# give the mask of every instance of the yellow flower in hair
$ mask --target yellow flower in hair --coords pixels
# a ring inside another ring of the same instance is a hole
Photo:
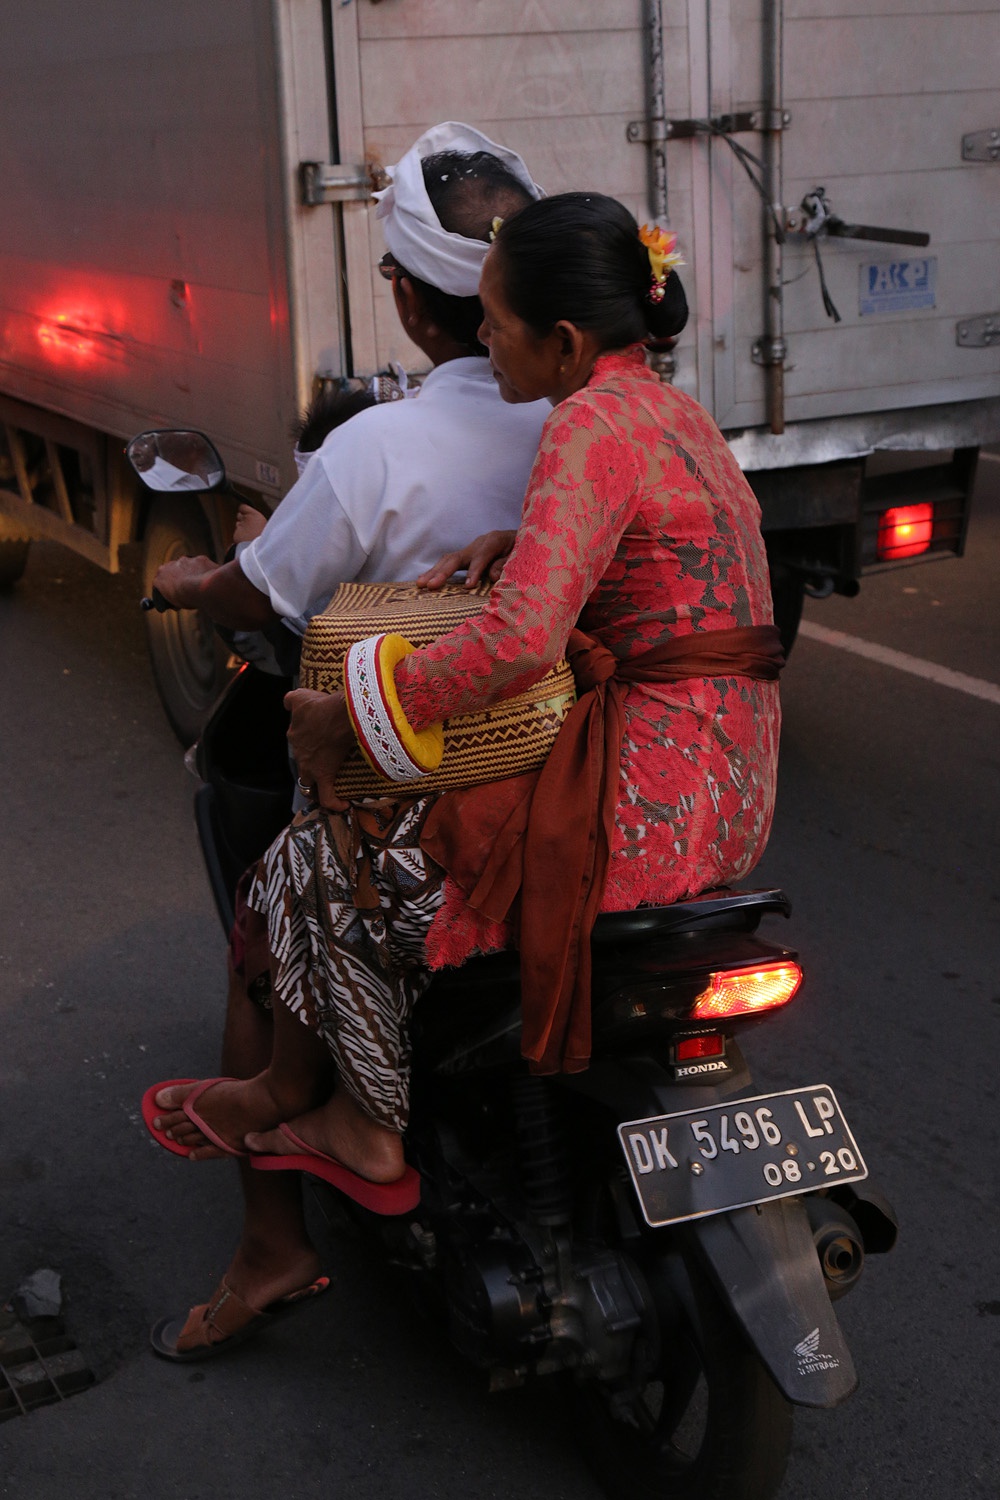
[[[654,285],[662,287],[672,269],[685,264],[677,249],[677,235],[654,225],[643,224],[639,231],[639,238],[647,251]]]

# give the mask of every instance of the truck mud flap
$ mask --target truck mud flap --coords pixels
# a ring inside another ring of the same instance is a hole
[[[841,1403],[858,1387],[857,1375],[827,1292],[809,1221],[800,1200],[785,1199],[692,1221],[687,1226],[719,1292],[782,1393],[796,1405],[827,1408]]]

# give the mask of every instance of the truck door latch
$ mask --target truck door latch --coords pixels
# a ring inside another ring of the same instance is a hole
[[[930,236],[927,232],[890,228],[846,222],[833,211],[823,187],[816,187],[804,197],[798,211],[786,211],[785,227],[788,232],[800,234],[813,241],[821,235],[833,238],[844,238],[923,247],[930,243]]]
[[[376,189],[387,185],[387,180],[378,180],[385,175],[380,168],[367,165],[327,164],[316,162],[299,162],[299,176],[302,205],[310,206],[349,201],[367,201]]]
[[[962,160],[972,162],[1000,162],[1000,128],[992,128],[964,135],[962,141]]]
[[[811,244],[814,251],[824,309],[832,320],[839,323],[841,318],[831,296],[826,282],[819,240],[829,237],[861,240],[924,247],[930,243],[930,235],[924,232],[889,228],[845,222],[833,209],[822,186],[817,186],[805,195],[797,211],[784,210],[784,227],[787,232],[797,236]]]

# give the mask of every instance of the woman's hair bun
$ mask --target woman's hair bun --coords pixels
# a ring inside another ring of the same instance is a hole
[[[623,347],[651,338],[675,338],[687,323],[687,300],[677,272],[671,271],[663,285],[664,296],[657,302],[649,300],[652,268],[635,219],[620,202],[599,193],[564,193],[533,202],[503,222],[496,239],[505,292],[513,311],[541,336],[563,319],[597,335],[602,350]]]
[[[648,287],[643,291],[644,313],[647,328],[651,337],[658,339],[674,338],[682,331],[688,321],[689,311],[686,295],[677,271],[670,270],[663,288],[663,298],[658,301],[651,301],[648,295]]]

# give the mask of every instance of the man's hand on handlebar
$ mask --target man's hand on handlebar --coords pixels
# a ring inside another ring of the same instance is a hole
[[[300,688],[291,691],[284,697],[284,705],[291,714],[288,739],[297,764],[300,789],[322,807],[335,811],[345,811],[349,804],[335,793],[335,779],[340,768],[357,743],[347,710],[343,693],[328,694]]]
[[[279,619],[267,595],[259,590],[246,578],[237,560],[218,565],[206,556],[178,558],[162,565],[153,579],[153,596],[160,595],[172,608],[200,610],[218,625],[237,630],[264,630]]]
[[[418,585],[431,589],[440,588],[456,572],[466,570],[465,586],[472,588],[485,576],[493,583],[499,578],[506,560],[512,550],[517,533],[513,530],[505,531],[497,530],[481,535],[464,548],[445,555],[436,565],[417,578]]]
[[[214,571],[218,565],[211,559],[205,556],[189,557],[184,556],[161,565],[153,580],[153,589],[157,591],[176,609],[197,609],[201,607],[198,585],[207,573]]]

